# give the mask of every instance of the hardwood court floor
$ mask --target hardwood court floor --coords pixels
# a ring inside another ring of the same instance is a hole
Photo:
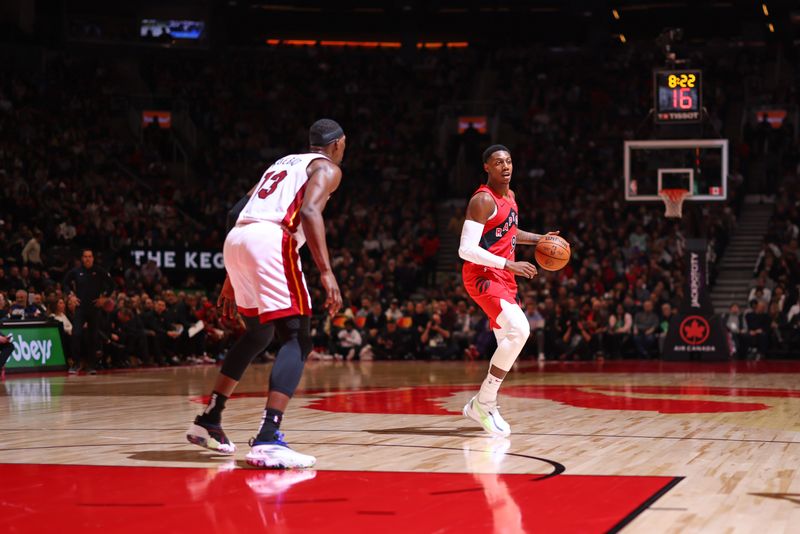
[[[290,445],[319,459],[314,470],[279,472],[250,469],[242,459],[259,423],[269,366],[259,364],[249,369],[224,415],[225,429],[239,447],[234,457],[217,455],[186,443],[183,432],[199,409],[218,372],[213,366],[117,372],[94,376],[10,375],[0,386],[0,509],[3,532],[42,532],[58,525],[59,531],[128,532],[248,531],[277,532],[601,532],[800,532],[800,361],[724,364],[637,362],[519,364],[501,389],[501,407],[514,432],[508,440],[487,437],[459,413],[485,374],[486,363],[371,362],[349,363],[310,362],[283,425]]]

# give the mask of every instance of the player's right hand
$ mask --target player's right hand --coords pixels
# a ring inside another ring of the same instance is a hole
[[[238,311],[235,300],[235,293],[227,275],[222,289],[217,301],[217,306],[221,308],[221,314],[223,318],[227,318],[234,319],[238,315]]]
[[[326,292],[327,296],[324,306],[330,316],[334,316],[341,309],[342,303],[342,298],[339,287],[332,272],[329,271],[321,274],[321,282]]]
[[[507,261],[504,269],[515,275],[531,279],[537,276],[538,272],[536,267],[531,263],[523,261]]]

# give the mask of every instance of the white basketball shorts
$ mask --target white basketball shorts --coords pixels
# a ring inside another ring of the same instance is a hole
[[[297,241],[279,225],[269,222],[254,222],[234,227],[227,236],[223,249],[225,266],[234,290],[236,302],[239,312],[246,317],[258,317],[262,323],[293,315],[311,315],[311,303],[298,252]]]

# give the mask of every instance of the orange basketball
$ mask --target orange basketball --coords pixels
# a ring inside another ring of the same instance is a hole
[[[558,271],[565,267],[569,261],[570,257],[570,248],[568,242],[559,236],[553,235],[546,235],[541,238],[536,247],[535,252],[535,257],[536,261],[542,269],[549,271]]]

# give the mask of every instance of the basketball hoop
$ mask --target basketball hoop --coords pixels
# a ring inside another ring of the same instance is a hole
[[[658,192],[666,207],[665,216],[669,218],[682,218],[682,205],[684,201],[689,195],[689,191],[685,189],[663,189]]]

